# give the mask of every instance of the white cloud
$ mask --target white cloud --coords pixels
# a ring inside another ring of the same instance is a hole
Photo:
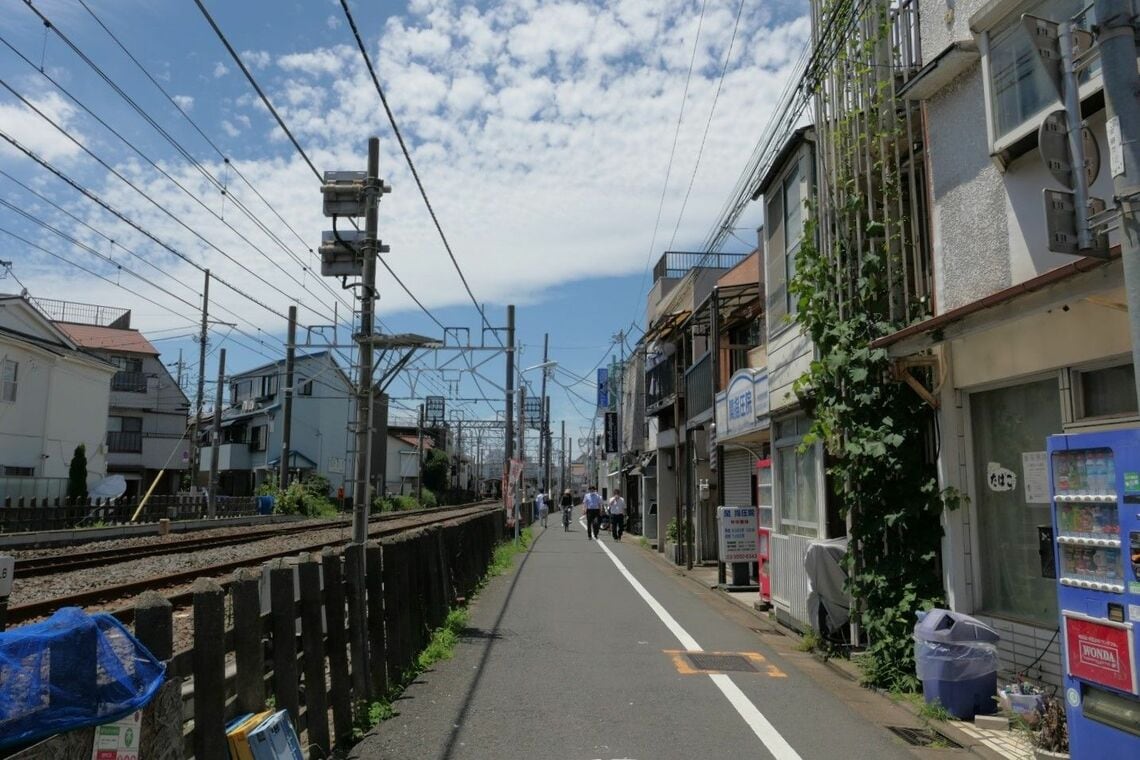
[[[225,76],[229,73],[229,69],[225,65],[225,64],[219,61],[215,65],[213,71],[213,78],[221,78]]]
[[[194,96],[184,95],[173,95],[172,100],[184,111],[188,111],[192,110],[195,102]]]
[[[639,274],[672,237],[735,19],[722,8],[708,9],[654,252],[648,250],[696,29],[699,3],[663,4],[656,0],[540,4],[531,0],[503,0],[491,5],[415,0],[404,16],[391,16],[380,30],[362,28],[382,84],[450,244],[479,300],[495,305],[599,274]],[[384,259],[429,308],[470,303],[433,227],[355,46],[310,46],[285,53],[243,52],[273,103],[319,170],[363,168],[366,138],[380,135],[382,176],[395,188],[380,206],[382,237],[393,249]],[[676,248],[688,248],[702,242],[755,146],[809,30],[803,9],[789,3],[746,8],[691,197],[677,233]],[[306,324],[331,322],[331,295],[192,168],[170,158],[173,173],[210,211],[144,167],[136,169],[148,193],[194,230],[254,270],[251,276],[128,189],[100,178],[101,190],[163,239],[280,309],[295,298],[303,304],[301,319]],[[223,109],[212,131],[228,137],[227,154],[305,242],[297,241],[242,183],[231,182],[230,193],[253,210],[304,261],[330,223],[323,218],[314,177],[241,78],[203,85],[175,68],[174,85],[203,108],[216,101]],[[76,152],[21,109],[0,103],[0,124],[60,159]],[[276,331],[279,319],[219,287],[219,304]],[[385,319],[416,308],[383,270],[381,312]],[[82,128],[61,98],[52,101],[66,123]],[[214,216],[219,214],[268,255],[263,256]],[[200,62],[219,79],[229,72],[223,63]],[[282,266],[317,295],[308,295],[277,267]],[[318,27],[331,11],[323,5],[312,19]],[[267,45],[251,32],[246,45]]]
[[[17,102],[0,104],[0,126],[16,140],[48,161],[70,158],[81,152],[81,147],[49,124],[32,110]],[[49,93],[39,98],[27,98],[30,102],[50,119],[66,130],[81,144],[87,144],[87,138],[74,127],[77,110],[56,93]],[[0,148],[3,152],[11,154],[17,151],[5,141],[1,141]]]
[[[338,16],[330,14],[326,20],[326,25],[329,30],[336,30],[341,26],[342,22]]]
[[[260,70],[268,67],[272,61],[272,57],[269,52],[262,50],[246,50],[240,54],[243,61],[252,68]]]

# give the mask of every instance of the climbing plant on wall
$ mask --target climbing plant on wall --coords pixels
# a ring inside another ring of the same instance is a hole
[[[909,387],[895,378],[887,351],[870,344],[925,313],[928,303],[906,287],[907,264],[918,246],[904,193],[907,187],[898,145],[906,138],[905,122],[895,100],[891,61],[891,18],[887,2],[871,2],[866,6],[817,91],[818,149],[821,153],[820,199],[809,214],[790,289],[797,300],[796,318],[813,340],[818,356],[795,389],[814,421],[805,445],[823,442],[830,488],[849,526],[848,585],[858,608],[853,612],[868,640],[864,672],[876,686],[909,688],[915,686],[912,634],[916,611],[943,600],[938,564],[942,510],[957,506],[957,493],[940,489],[935,468],[935,411]]]

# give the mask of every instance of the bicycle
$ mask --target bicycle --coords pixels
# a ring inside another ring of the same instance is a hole
[[[564,530],[568,532],[572,516],[572,507],[562,507],[562,522]]]

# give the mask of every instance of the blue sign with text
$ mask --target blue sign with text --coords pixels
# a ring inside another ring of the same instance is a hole
[[[608,372],[607,368],[598,368],[597,373],[597,406],[601,409],[609,409],[608,379]]]

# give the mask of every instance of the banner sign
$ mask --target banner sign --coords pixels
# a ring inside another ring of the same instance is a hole
[[[606,411],[604,417],[604,429],[605,453],[617,453],[619,449],[618,444],[617,413]]]
[[[445,420],[445,398],[442,396],[427,396],[425,399],[425,423],[432,426],[440,424]]]
[[[597,373],[597,407],[602,410],[609,409],[608,368],[598,368]]]
[[[523,461],[516,459],[510,460],[509,469],[504,468],[504,481],[502,492],[505,497],[505,507],[508,525],[513,526],[514,522],[516,490],[523,470]]]
[[[1133,694],[1137,693],[1135,666],[1132,660],[1132,628],[1103,621],[1076,616],[1064,611],[1066,658],[1069,675]]]

